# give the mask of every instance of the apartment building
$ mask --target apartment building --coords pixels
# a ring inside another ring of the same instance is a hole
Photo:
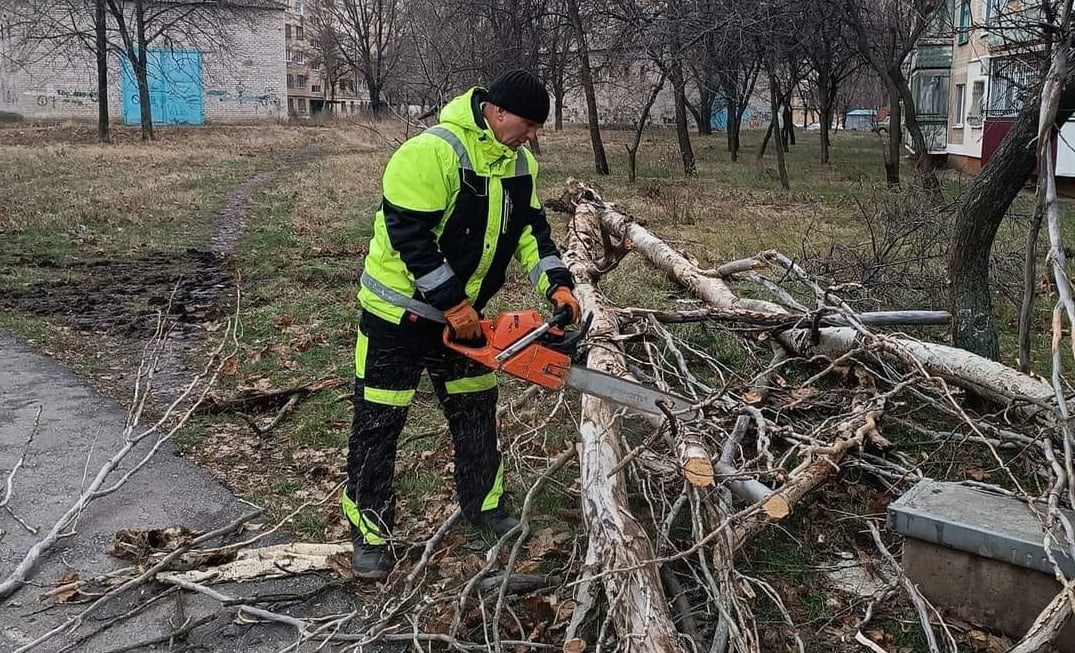
[[[315,116],[333,115],[340,116],[354,114],[368,106],[364,89],[356,72],[348,71],[336,74],[331,84],[318,54],[315,40],[318,36],[306,19],[306,0],[289,0],[288,9],[285,13],[285,58],[287,70],[287,114],[294,119],[303,119]]]
[[[1041,53],[1033,26],[1041,23],[1040,4],[1032,0],[956,0],[948,9],[949,29],[939,28],[920,40],[909,61],[912,86],[920,120],[929,126],[930,153],[944,155],[952,167],[969,172],[976,172],[987,163],[1010,128],[1023,103],[1026,93],[1032,92],[1036,74],[1031,61]],[[1063,128],[1057,147],[1057,175],[1075,177],[1075,151],[1068,143],[1075,143],[1075,123],[1070,122]]]

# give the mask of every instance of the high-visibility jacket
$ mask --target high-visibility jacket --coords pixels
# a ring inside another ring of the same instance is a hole
[[[485,89],[474,88],[449,102],[440,113],[440,124],[406,141],[392,156],[383,175],[383,199],[374,221],[374,233],[365,262],[359,297],[363,309],[398,325],[407,311],[432,321],[445,322],[443,312],[468,298],[479,312],[504,283],[506,268],[514,256],[538,291],[547,298],[556,286],[573,287],[571,276],[560,258],[536,190],[537,160],[523,146],[514,151],[497,141],[483,119],[482,108]]]

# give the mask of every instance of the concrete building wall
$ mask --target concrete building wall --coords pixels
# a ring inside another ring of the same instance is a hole
[[[177,49],[198,50],[201,54],[204,121],[274,120],[286,118],[286,77],[282,53],[284,49],[283,11],[277,10],[249,10],[249,20],[239,20],[227,27],[231,44],[227,52],[177,41]],[[96,119],[98,111],[96,64],[93,52],[82,49],[49,52],[50,45],[24,46],[12,31],[4,30],[0,42],[0,111],[13,112],[30,119]],[[120,57],[114,54],[109,57],[109,109],[112,120],[123,121],[124,93],[129,91],[122,82]]]
[[[988,65],[990,56],[989,47],[985,39],[987,31],[981,28],[986,16],[986,0],[971,0],[970,5],[972,28],[963,43],[958,31],[961,1],[955,4],[955,23],[957,30],[953,38],[952,66],[951,71],[948,132],[948,153],[960,157],[980,158],[982,154],[984,111],[989,95]],[[975,106],[975,85],[980,85],[982,101]]]

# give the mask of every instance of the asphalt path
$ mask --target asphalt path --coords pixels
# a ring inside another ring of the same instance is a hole
[[[8,577],[32,547],[74,503],[85,483],[122,444],[126,412],[123,406],[99,393],[57,361],[34,352],[10,334],[0,331],[0,480],[16,465],[40,408],[39,426],[14,482],[14,491],[9,507],[17,517],[40,532],[34,536],[8,512],[0,509],[0,579]],[[203,532],[224,526],[250,510],[202,468],[178,455],[174,446],[167,442],[149,463],[116,492],[98,500],[79,516],[74,534],[61,540],[42,558],[29,584],[0,603],[0,652],[15,651],[79,613],[88,604],[76,602],[58,603],[47,593],[63,575],[73,573],[89,578],[131,564],[107,554],[114,532],[127,528],[157,528],[178,525]],[[112,652],[171,633],[184,624],[211,614],[218,615],[182,640],[136,650],[277,652],[296,640],[294,628],[280,624],[236,624],[233,611],[202,595],[183,592],[163,600],[70,649],[82,653]],[[161,590],[157,587],[133,591],[103,607],[76,631],[53,637],[32,650],[54,652],[74,643],[79,636],[96,631]],[[356,597],[335,589],[284,610],[299,617],[351,611]],[[218,589],[229,594],[298,593],[308,591],[327,581],[316,575]],[[111,478],[119,478],[125,470],[118,470]]]

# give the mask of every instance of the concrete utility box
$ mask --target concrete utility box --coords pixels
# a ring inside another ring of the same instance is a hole
[[[888,528],[905,536],[902,565],[908,576],[932,603],[947,614],[995,629],[1017,639],[1024,634],[1038,614],[1060,589],[1044,550],[1041,523],[1026,504],[1016,499],[959,484],[924,479],[888,507]],[[1064,653],[1075,653],[1075,625],[1068,624],[1054,645]],[[1067,577],[1075,577],[1075,561],[1064,551],[1054,548],[1053,554]],[[1065,511],[1074,521],[1075,514]]]

